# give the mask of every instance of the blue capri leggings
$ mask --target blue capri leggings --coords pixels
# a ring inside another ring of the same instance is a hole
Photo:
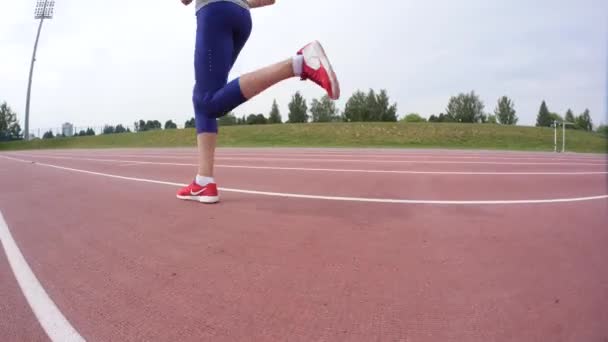
[[[197,27],[195,57],[195,85],[193,93],[193,101],[197,133],[218,133],[218,127],[217,118],[221,117],[248,100],[243,96],[239,83],[239,78],[227,83],[229,73],[251,33],[252,23],[249,10],[227,1],[219,1],[205,6],[197,12]]]

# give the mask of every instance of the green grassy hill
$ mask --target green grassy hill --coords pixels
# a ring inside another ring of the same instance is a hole
[[[219,145],[225,147],[386,147],[419,148],[452,148],[553,151],[553,129],[545,128],[475,124],[401,123],[331,123],[329,124],[300,124],[233,126],[220,128]],[[173,130],[81,137],[0,143],[0,150],[72,148],[166,147],[174,147],[195,146],[196,141],[194,129]],[[566,137],[566,150],[572,152],[585,152],[608,153],[608,140],[606,136],[580,131],[568,130]],[[561,147],[561,131],[557,142]]]

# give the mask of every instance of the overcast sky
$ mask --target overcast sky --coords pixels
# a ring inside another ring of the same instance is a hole
[[[445,111],[450,96],[474,90],[481,96],[488,112],[493,111],[499,96],[506,95],[514,100],[520,124],[533,125],[541,100],[546,100],[550,110],[562,114],[571,107],[577,115],[589,107],[595,124],[606,121],[606,107],[608,24],[608,1],[519,0],[501,1],[475,0],[448,1],[375,0],[365,3],[359,0],[277,0],[277,6],[253,10],[254,30],[230,77],[293,55],[301,46],[315,38],[324,44],[341,81],[343,98],[337,103],[341,110],[354,90],[386,89],[392,101],[397,102],[399,116],[415,111],[426,117]],[[56,127],[67,121],[78,125],[129,124],[138,119],[174,120],[180,125],[192,115],[193,53],[196,23],[193,6],[185,7],[177,0],[149,1],[106,0],[102,1],[56,0],[55,18],[44,25],[35,70],[30,124],[33,129]],[[0,101],[7,101],[17,113],[23,127],[28,73],[37,24],[33,18],[34,0],[0,1]],[[314,85],[294,79],[283,83],[235,110],[236,115],[269,112],[273,98],[277,98],[283,117],[287,118],[287,105],[293,92],[300,89],[308,100],[324,94]]]

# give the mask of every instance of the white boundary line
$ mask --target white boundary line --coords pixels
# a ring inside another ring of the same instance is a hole
[[[574,157],[570,158],[558,157],[534,157],[530,156],[514,157],[508,157],[476,155],[466,156],[444,154],[384,154],[380,153],[376,154],[360,154],[356,153],[350,154],[330,154],[290,153],[254,153],[227,153],[217,152],[217,158],[232,157],[249,157],[258,158],[273,157],[277,158],[288,157],[303,157],[308,159],[317,160],[313,157],[328,158],[342,157],[359,158],[369,158],[365,160],[377,160],[381,158],[402,158],[404,163],[411,158],[426,159],[424,158],[447,159],[484,159],[507,160],[530,160],[539,162],[546,161],[566,161],[570,164],[577,164],[577,162],[581,162],[608,163],[608,158],[603,158],[599,157],[593,158],[580,158]],[[147,152],[141,153],[137,153],[134,151],[124,151],[129,153],[113,153],[110,151],[102,151],[94,150],[87,154],[96,156],[117,157],[137,157],[186,159],[198,157],[196,153],[151,153]],[[75,153],[71,151],[60,150],[52,153],[59,155],[74,156],[78,156],[82,153]]]
[[[372,160],[384,158],[399,158],[404,160],[417,158],[418,159],[433,158],[440,159],[457,160],[461,159],[468,160],[482,159],[495,160],[515,160],[548,161],[586,162],[595,162],[600,163],[608,161],[604,158],[583,158],[535,157],[507,157],[485,156],[468,156],[446,155],[427,155],[405,154],[379,154],[375,155],[363,154],[315,154],[295,153],[291,154],[281,153],[217,153],[217,157],[293,157],[324,158],[334,158],[338,157],[355,158],[368,158]],[[198,157],[196,153],[184,154],[165,154],[143,153],[140,156],[148,156],[156,158],[170,157],[187,158],[189,157],[194,158]],[[120,154],[106,154],[109,155],[120,156]]]
[[[254,155],[323,156],[329,157],[342,155],[347,156],[376,157],[388,156],[403,157],[438,157],[461,158],[534,159],[595,160],[599,159],[604,160],[608,157],[608,153],[604,154],[587,154],[575,153],[557,154],[550,152],[512,153],[510,152],[500,153],[496,152],[478,153],[470,153],[454,151],[447,151],[439,150],[435,153],[423,152],[418,152],[414,150],[401,150],[393,151],[385,149],[379,150],[361,151],[361,149],[353,150],[335,151],[322,149],[309,151],[297,149],[283,149],[279,148],[259,149],[233,149],[221,147],[217,149],[217,154],[231,155]],[[92,153],[100,152],[118,154],[129,153],[166,156],[167,155],[196,156],[197,154],[196,149],[168,149],[156,150],[151,148],[137,149],[116,149],[101,148],[97,149],[61,149],[51,150],[60,153],[79,153],[83,152]]]
[[[352,169],[311,168],[285,167],[263,166],[231,165],[225,165],[219,164],[214,167],[222,168],[265,170],[296,171],[325,172],[352,173],[376,173],[395,174],[418,175],[463,175],[461,176],[474,175],[507,176],[540,176],[544,175],[553,176],[570,176],[593,175],[607,175],[608,171],[584,171],[562,172],[486,172],[480,171],[476,172],[460,171],[419,171],[397,170],[374,170]],[[10,154],[14,156],[72,160],[89,161],[109,163],[119,163],[119,166],[148,165],[183,166],[197,166],[197,164],[185,163],[151,162],[152,161],[139,161],[120,159],[110,159],[88,158],[61,156],[57,156],[38,154],[34,155],[20,154]]]
[[[608,163],[600,163],[576,162],[572,163],[564,162],[510,162],[488,161],[465,161],[443,160],[400,160],[388,159],[384,160],[374,159],[335,159],[313,158],[291,158],[263,157],[227,157],[217,156],[215,160],[229,160],[252,161],[300,161],[304,162],[343,163],[347,162],[360,163],[385,163],[414,164],[466,164],[489,165],[544,165],[589,166],[608,166]],[[191,157],[183,156],[153,156],[131,155],[118,155],[96,154],[97,156],[110,157],[141,158],[170,159],[186,159],[191,160],[196,158],[196,156]]]
[[[293,161],[335,163],[345,162],[368,163],[388,163],[411,164],[465,164],[488,165],[544,165],[589,166],[608,166],[608,161],[604,163],[599,162],[595,163],[581,162],[511,162],[487,161],[465,161],[443,160],[390,160],[368,159],[336,159],[314,158],[291,158],[269,157],[227,157],[217,156],[215,160],[230,160],[253,161]],[[106,157],[143,158],[166,159],[186,159],[191,160],[196,158],[196,156],[163,156],[123,154],[119,155],[105,154],[95,153],[96,156]],[[78,157],[78,154],[70,154],[62,153],[58,156],[69,156]],[[36,154],[28,154],[32,156],[36,156]]]
[[[221,191],[264,196],[305,199],[352,202],[403,204],[449,205],[505,205],[528,204],[542,204],[565,203],[580,202],[604,199],[608,199],[608,195],[603,195],[573,198],[548,199],[532,200],[470,200],[466,201],[448,200],[418,200],[396,199],[369,198],[310,195],[287,193],[268,192],[227,188],[220,188]],[[181,187],[187,185],[178,183],[116,175],[79,169],[72,168],[9,157],[4,156],[0,156],[4,158],[26,163],[35,163],[36,165],[49,167],[62,170],[100,176],[117,179],[128,180],[138,182],[167,185]]]
[[[27,263],[10,232],[10,231],[0,211],[0,239],[6,255],[17,281],[28,303],[46,334],[52,341],[61,342],[68,342],[72,341],[76,342],[85,341],[63,315],[44,289]]]

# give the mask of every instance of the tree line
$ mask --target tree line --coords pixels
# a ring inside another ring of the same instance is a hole
[[[428,122],[445,123],[449,123],[453,122],[460,123],[486,123],[508,125],[516,125],[519,119],[516,113],[514,102],[506,96],[503,96],[498,99],[493,113],[489,113],[485,112],[485,104],[475,92],[471,91],[470,93],[461,93],[456,96],[451,97],[444,113],[430,115]],[[404,117],[404,121],[412,122],[425,121],[418,114],[414,113]]]
[[[568,109],[563,117],[556,113],[550,112],[545,101],[543,100],[537,116],[537,120],[536,127],[552,127],[555,122],[561,123],[565,121],[570,124],[565,125],[567,129],[576,129],[588,131],[593,131],[593,123],[591,118],[589,109],[585,109],[585,111],[576,117],[572,110]],[[600,125],[596,131],[606,133],[606,126]]]
[[[347,102],[344,110],[340,112],[333,101],[326,95],[308,102],[299,91],[294,94],[288,104],[288,119],[285,123],[297,124],[301,123],[346,122],[377,121],[397,122],[397,104],[391,104],[386,91],[382,90],[378,93],[371,89],[366,93],[358,90]],[[218,120],[219,124],[223,126],[240,125],[275,124],[284,123],[276,100],[274,100],[268,116],[261,113],[238,117],[233,113],[229,113]],[[187,128],[194,126],[194,118],[185,123]]]
[[[327,122],[394,122],[398,121],[397,104],[391,102],[386,90],[377,91],[370,89],[367,93],[357,90],[348,100],[342,113],[337,109],[334,102],[326,95],[319,99],[313,99],[309,105],[300,92],[296,92],[292,97],[288,105],[288,123]],[[494,113],[484,113],[485,106],[477,94],[473,91],[467,94],[463,93],[450,98],[445,114],[431,115],[427,121],[432,122],[488,123],[498,123],[506,125],[515,125],[518,121],[513,101],[505,96],[499,98]],[[228,126],[232,125],[275,124],[282,123],[281,115],[276,100],[272,104],[268,118],[262,114],[251,114],[247,116],[237,117],[232,112],[219,119],[220,125]],[[416,113],[412,113],[403,117],[400,121],[409,122],[427,122],[425,118]]]
[[[327,95],[309,102],[298,92],[294,93],[288,105],[287,123],[295,124],[313,122],[394,122],[398,121],[397,104],[391,102],[386,90],[377,91],[370,89],[366,92],[359,90],[355,91],[346,103],[344,108],[341,112]],[[506,96],[498,98],[493,112],[486,112],[484,103],[475,91],[451,96],[444,112],[432,115],[427,119],[417,113],[411,113],[401,118],[402,122],[471,123],[486,123],[508,125],[516,125],[519,121],[513,100]],[[536,122],[537,127],[551,127],[556,122],[568,122],[567,129],[593,130],[593,123],[588,109],[577,115],[569,108],[563,116],[549,110],[544,99],[540,106]],[[220,126],[242,125],[283,124],[282,115],[275,99],[267,116],[261,113],[240,116],[230,113],[218,119]],[[0,106],[0,141],[17,140],[22,139],[22,131],[15,114],[5,101]],[[134,132],[141,132],[164,129],[176,129],[178,125],[170,119],[163,124],[157,120],[139,120],[134,123]],[[102,134],[132,133],[131,129],[120,124],[115,126],[106,124],[103,128]],[[74,136],[88,136],[97,134],[92,128],[75,132]],[[195,119],[191,118],[184,123],[184,128],[195,128]],[[600,125],[595,131],[608,135],[608,126]],[[50,130],[43,134],[43,139],[54,138],[54,133]]]

